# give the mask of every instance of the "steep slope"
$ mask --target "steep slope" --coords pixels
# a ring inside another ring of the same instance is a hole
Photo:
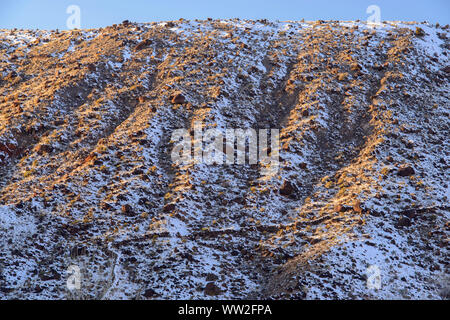
[[[0,298],[25,298],[151,298],[155,299],[198,298],[448,298],[449,171],[448,27],[394,22],[375,28],[359,22],[279,22],[234,20],[184,21],[144,24],[126,22],[103,29],[66,31],[0,30],[0,243]],[[275,175],[261,175],[261,165],[209,165],[193,161],[179,166],[171,161],[172,132],[180,127],[193,131],[195,122],[201,122],[204,128],[280,128],[280,169]],[[82,289],[71,291],[66,288],[67,267],[78,264],[82,274]],[[381,288],[367,289],[367,268],[373,264],[380,270]],[[175,104],[173,98],[181,94],[184,99]]]

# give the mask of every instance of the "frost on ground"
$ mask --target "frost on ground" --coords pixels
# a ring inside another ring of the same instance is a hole
[[[448,299],[450,286],[448,274],[449,208],[449,120],[448,85],[450,72],[448,26],[399,22],[389,22],[375,28],[360,22],[280,22],[236,20],[180,21],[157,23],[124,23],[101,29],[65,31],[0,30],[0,299],[217,299],[221,298],[326,299]],[[261,165],[208,165],[193,161],[180,165],[171,162],[172,132],[180,127],[192,130],[198,121],[206,128],[280,128],[280,169],[275,175],[261,175]],[[69,266],[80,267],[81,289],[68,290]],[[379,270],[380,287],[367,287],[374,270]]]

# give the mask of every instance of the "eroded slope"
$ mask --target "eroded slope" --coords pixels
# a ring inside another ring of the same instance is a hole
[[[389,22],[374,30],[363,23],[231,21],[182,21],[155,24],[122,24],[102,29],[65,32],[2,31],[0,47],[0,188],[1,250],[0,297],[5,298],[329,298],[448,298],[448,153],[449,112],[448,95],[448,27]],[[178,128],[192,129],[198,120],[206,128],[279,128],[281,137],[280,170],[274,176],[261,176],[258,165],[208,165],[194,162],[178,166],[171,162],[171,133]],[[82,290],[71,292],[66,288],[67,268],[73,264],[81,266],[83,278]],[[366,288],[366,267],[376,265],[381,269],[382,287],[378,290]],[[181,103],[172,103],[176,95],[182,94]]]

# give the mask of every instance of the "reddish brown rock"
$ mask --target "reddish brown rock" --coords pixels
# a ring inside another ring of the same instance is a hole
[[[152,41],[148,39],[146,39],[142,41],[135,47],[135,51],[138,51],[143,49],[147,47],[152,44]]]
[[[210,282],[205,286],[205,290],[204,291],[206,295],[213,296],[219,295],[221,292],[220,288],[213,283],[214,282]]]
[[[289,181],[285,180],[282,185],[279,191],[281,195],[288,196],[289,196],[296,192],[296,187]]]
[[[122,206],[121,210],[123,214],[128,215],[132,215],[133,213],[132,207],[130,205],[126,204]]]
[[[17,150],[17,146],[13,144],[9,143],[0,143],[0,151],[1,151],[9,155],[10,156],[14,154]]]
[[[178,94],[174,96],[171,101],[174,104],[184,104],[185,102],[185,98],[182,94]]]
[[[170,212],[174,210],[175,208],[175,204],[171,203],[172,204],[168,204],[164,206],[163,211],[166,212]]]
[[[358,213],[362,213],[362,211],[361,202],[359,200],[355,200],[355,202],[353,204],[353,210]]]
[[[334,211],[337,212],[346,212],[351,210],[351,207],[346,205],[338,204],[334,206]]]
[[[403,166],[398,169],[397,174],[399,176],[405,177],[406,176],[410,176],[415,174],[415,171],[411,166],[407,165],[405,166]]]
[[[87,65],[87,69],[92,72],[96,71],[96,66],[92,63],[91,63]]]
[[[42,144],[38,146],[36,150],[39,154],[51,153],[53,151],[53,147],[51,145],[47,144]]]

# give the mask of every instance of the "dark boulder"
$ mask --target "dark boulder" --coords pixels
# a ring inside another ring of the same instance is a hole
[[[186,100],[185,101],[185,97],[182,94],[178,94],[174,96],[171,101],[174,104],[184,104]]]
[[[414,175],[415,173],[415,171],[411,166],[407,165],[399,168],[397,172],[397,175],[402,177]]]
[[[214,282],[208,282],[206,286],[204,291],[206,295],[213,296],[219,295],[221,292],[220,288],[213,283]]]
[[[295,186],[289,181],[285,180],[282,185],[279,191],[281,195],[288,196],[294,195],[297,190]]]
[[[411,226],[411,219],[410,219],[406,217],[401,217],[398,221],[396,226],[398,227],[396,228],[400,228],[407,227]]]

